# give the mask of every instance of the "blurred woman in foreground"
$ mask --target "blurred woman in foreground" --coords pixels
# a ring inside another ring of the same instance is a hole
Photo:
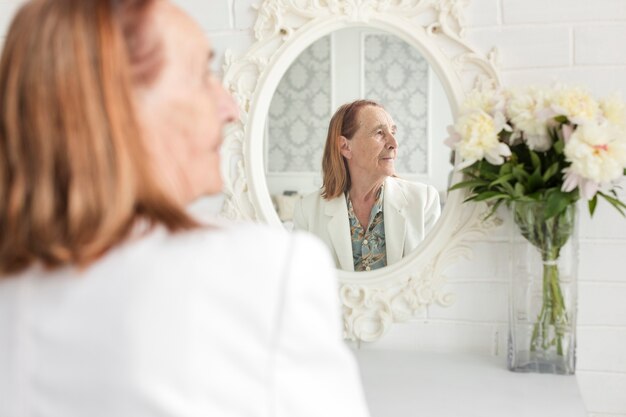
[[[121,416],[190,415],[366,416],[355,363],[340,339],[340,326],[331,261],[322,245],[305,234],[289,234],[257,226],[220,227],[200,225],[183,208],[197,197],[220,192],[219,155],[222,127],[237,117],[236,106],[210,70],[212,50],[197,24],[166,0],[32,0],[19,11],[10,28],[0,62],[0,342],[0,416]]]

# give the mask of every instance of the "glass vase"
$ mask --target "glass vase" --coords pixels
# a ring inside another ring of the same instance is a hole
[[[562,374],[574,374],[576,361],[577,265],[578,249],[576,204],[571,204],[557,216],[546,219],[546,202],[514,202],[511,207],[512,218],[510,239],[511,257],[511,275],[509,312],[508,367],[511,371]]]

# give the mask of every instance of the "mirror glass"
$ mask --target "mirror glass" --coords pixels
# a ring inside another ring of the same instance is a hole
[[[283,76],[273,96],[265,124],[264,161],[267,184],[278,215],[286,228],[293,229],[293,208],[299,198],[320,189],[322,184],[321,161],[330,119],[340,105],[362,98],[371,99],[381,104],[397,126],[396,138],[398,145],[395,167],[396,175],[406,181],[430,185],[438,192],[442,210],[446,200],[446,191],[452,170],[450,150],[442,142],[447,136],[447,126],[453,122],[451,107],[440,81],[428,62],[417,49],[395,35],[370,28],[353,27],[336,31],[316,41],[300,54]],[[339,268],[349,270],[345,267],[336,259]],[[388,226],[385,213],[385,231]],[[406,207],[409,213],[413,207]]]

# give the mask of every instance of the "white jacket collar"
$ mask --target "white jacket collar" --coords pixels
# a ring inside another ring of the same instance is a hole
[[[385,180],[383,209],[384,215],[384,224],[386,241],[387,265],[398,262],[403,257],[406,229],[406,217],[405,212],[408,202],[402,190],[393,178],[390,177]]]
[[[395,263],[402,259],[404,250],[406,227],[406,217],[405,212],[408,202],[402,190],[394,179],[390,177],[385,180],[383,208],[386,241],[387,265]],[[354,271],[354,267],[347,205],[345,197],[341,196],[326,202],[324,212],[327,216],[331,217],[327,225],[330,238],[342,270]]]
[[[351,237],[348,215],[348,210],[346,200],[342,195],[338,197],[326,202],[325,209],[325,214],[331,217],[328,223],[328,232],[337,256],[341,269],[348,271],[354,271],[354,267],[351,241]]]

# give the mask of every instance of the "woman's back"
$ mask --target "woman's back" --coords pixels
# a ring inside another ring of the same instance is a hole
[[[17,276],[0,279],[0,416],[82,416],[222,415],[243,416],[366,415],[354,362],[340,340],[340,322],[330,261],[321,244],[305,234],[290,235],[258,226],[240,226],[221,229],[199,230],[173,235],[161,228],[131,239],[82,271],[70,266],[51,272],[35,266]]]

